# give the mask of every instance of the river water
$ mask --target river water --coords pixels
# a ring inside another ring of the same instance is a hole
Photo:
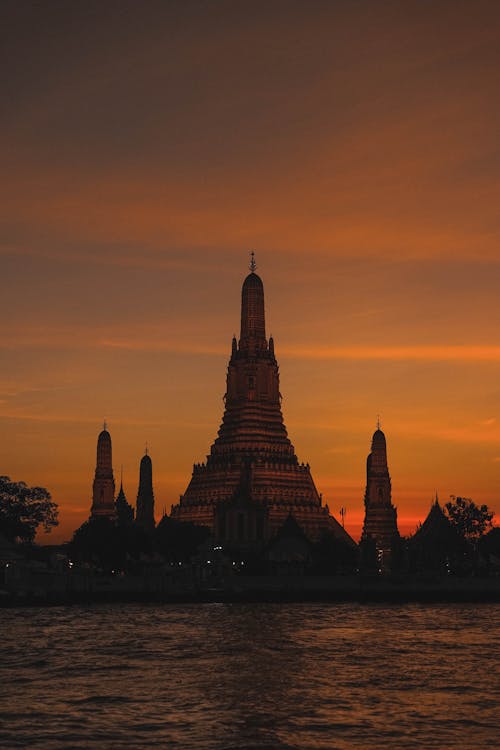
[[[102,605],[0,610],[2,641],[0,668],[0,747],[49,749],[90,748],[109,750],[153,748],[212,750],[246,749],[411,750],[428,748],[470,750],[499,747],[500,669],[500,605],[371,605],[330,603],[326,604],[282,604]]]

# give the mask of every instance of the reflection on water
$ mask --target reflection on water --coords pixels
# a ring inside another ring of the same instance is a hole
[[[171,749],[228,750],[232,748],[327,748],[331,750],[451,748],[469,750],[496,746],[500,685],[498,655],[500,648],[500,605],[397,606],[344,604],[201,604],[166,606],[122,605],[6,610],[0,612],[2,632],[0,739],[1,748],[93,748],[106,749],[163,747]]]

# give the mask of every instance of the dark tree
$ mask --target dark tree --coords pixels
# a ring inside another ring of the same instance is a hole
[[[495,569],[498,571],[500,568],[500,527],[494,527],[479,540],[479,550],[481,555],[485,561],[487,569]]]
[[[472,542],[476,541],[483,536],[486,530],[492,526],[492,519],[494,514],[485,504],[478,506],[469,498],[456,497],[451,495],[451,501],[445,504],[445,514],[461,536],[466,540]]]
[[[150,555],[152,551],[151,541],[143,530],[133,525],[121,525],[106,518],[98,518],[86,522],[75,532],[69,546],[70,555],[76,561],[80,563],[84,562],[99,566],[106,571],[117,569],[127,572],[135,567],[135,562],[141,559],[142,555]]]
[[[490,554],[494,555],[500,559],[500,527],[493,527],[481,540],[481,549]]]
[[[52,501],[50,493],[44,487],[29,487],[23,482],[12,482],[8,476],[0,476],[0,531],[9,541],[33,542],[37,529],[41,526],[47,534],[58,524],[58,515],[57,504]]]

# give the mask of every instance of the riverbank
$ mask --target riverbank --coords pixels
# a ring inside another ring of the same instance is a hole
[[[449,577],[438,579],[395,579],[381,576],[370,578],[355,576],[235,576],[231,578],[196,580],[186,574],[167,575],[155,574],[136,576],[84,574],[79,573],[61,574],[38,571],[28,577],[3,587],[0,593],[0,607],[81,604],[100,602],[160,602],[164,603],[229,602],[317,602],[325,601],[368,602],[500,602],[500,578]]]

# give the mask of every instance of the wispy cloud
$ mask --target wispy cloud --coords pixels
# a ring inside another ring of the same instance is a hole
[[[215,355],[228,355],[228,346],[206,344],[199,341],[199,335],[191,337],[189,332],[172,337],[164,337],[164,328],[157,325],[157,335],[151,338],[151,325],[145,329],[139,326],[126,337],[119,332],[114,333],[92,328],[32,326],[4,329],[2,337],[2,349],[40,348],[51,347],[75,348],[116,349],[141,352],[166,352],[184,354]],[[279,357],[285,359],[308,360],[385,360],[389,361],[470,362],[500,362],[500,345],[412,345],[401,345],[299,346],[284,345],[279,347]],[[484,424],[493,424],[487,420]]]
[[[113,339],[103,339],[95,342],[95,345],[100,348],[120,349],[132,351],[166,352],[182,354],[203,355],[219,355],[228,353],[228,347],[219,347],[201,344],[198,342],[186,342],[162,340],[158,341],[125,340]]]
[[[0,413],[0,420],[18,420],[24,422],[31,422],[51,424],[92,425],[96,426],[96,420],[95,416],[87,417],[83,417],[79,414],[69,413],[63,414],[47,413],[29,413],[14,409],[10,409]],[[177,419],[173,420],[167,416],[163,419],[135,419],[118,417],[112,418],[111,426],[116,427],[159,428],[164,428],[175,429],[181,427],[189,429],[214,429],[213,422],[207,422]]]
[[[422,345],[396,346],[340,346],[294,347],[286,346],[280,348],[280,356],[293,359],[329,360],[341,359],[362,360],[411,360],[436,361],[489,361],[500,362],[500,346],[492,345],[456,345],[430,346]]]

